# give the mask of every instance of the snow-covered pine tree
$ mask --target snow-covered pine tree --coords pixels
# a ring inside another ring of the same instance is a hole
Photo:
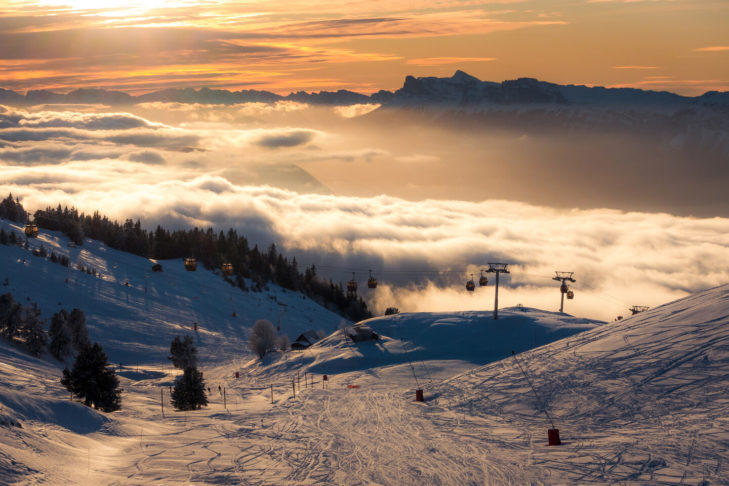
[[[74,363],[71,371],[64,369],[61,383],[74,395],[83,399],[85,404],[106,412],[114,411],[121,408],[121,391],[119,387],[119,381],[113,369],[108,362],[108,358],[103,349],[97,342],[81,350]]]
[[[257,320],[252,328],[249,340],[249,344],[254,353],[261,359],[265,356],[266,353],[276,348],[277,342],[277,333],[275,328],[270,321],[261,319],[262,320]]]
[[[173,406],[179,410],[194,410],[208,404],[207,398],[205,392],[205,386],[202,372],[195,367],[188,367],[184,369],[183,375],[177,377],[171,397]]]
[[[176,336],[171,343],[170,350],[171,356],[168,357],[176,368],[183,369],[197,366],[197,350],[193,344],[193,340],[191,336],[187,335],[182,338],[180,336]]]

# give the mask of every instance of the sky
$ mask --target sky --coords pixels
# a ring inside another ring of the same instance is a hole
[[[53,0],[36,1],[4,0],[0,12],[0,87],[23,92],[34,88],[66,91],[80,87],[117,89],[136,94],[172,87],[219,87],[233,90],[262,89],[280,93],[345,89],[367,92],[400,87],[405,76],[449,76],[458,68],[484,80],[499,81],[521,77],[534,77],[555,83],[635,87],[695,95],[711,90],[729,91],[729,4],[724,0],[372,0],[368,1],[294,0],[255,1]]]

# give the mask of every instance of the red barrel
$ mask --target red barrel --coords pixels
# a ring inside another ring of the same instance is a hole
[[[559,433],[559,429],[548,429],[548,445],[551,446],[556,446],[561,445],[561,443]]]
[[[422,389],[417,389],[416,392],[416,401],[420,402],[424,402],[424,398],[423,391]]]

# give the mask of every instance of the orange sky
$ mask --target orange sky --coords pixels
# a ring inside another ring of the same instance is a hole
[[[0,11],[0,87],[21,92],[31,89],[67,90],[78,87],[119,89],[135,94],[171,87],[218,87],[230,89],[263,89],[278,92],[348,89],[364,92],[401,87],[405,75],[449,76],[459,68],[484,80],[497,81],[527,76],[553,82],[609,86],[627,86],[696,95],[709,90],[729,91],[729,3],[725,0],[388,0],[352,1],[319,0],[175,1],[5,0]]]

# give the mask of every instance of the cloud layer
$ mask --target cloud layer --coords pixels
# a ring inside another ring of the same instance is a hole
[[[477,278],[489,262],[511,263],[511,274],[503,276],[499,302],[505,306],[518,304],[555,310],[559,303],[558,284],[550,279],[556,271],[575,271],[575,297],[565,308],[570,313],[607,319],[626,313],[629,305],[656,305],[697,290],[729,281],[729,219],[681,217],[668,214],[609,210],[554,209],[540,205],[493,199],[466,201],[453,197],[405,199],[393,196],[329,194],[305,169],[327,163],[331,182],[355,169],[375,171],[382,160],[386,170],[379,175],[403,186],[413,182],[416,171],[426,173],[444,162],[452,173],[459,170],[458,160],[441,160],[442,154],[429,153],[423,140],[437,136],[418,130],[418,143],[401,140],[409,151],[391,145],[384,149],[358,124],[347,128],[345,115],[337,109],[243,106],[215,108],[159,106],[141,108],[146,114],[0,109],[9,122],[0,131],[0,193],[19,195],[30,210],[61,203],[89,212],[99,210],[116,219],[141,218],[145,226],[237,228],[254,242],[265,246],[275,241],[303,265],[314,264],[322,275],[344,283],[354,271],[362,284],[372,269],[381,283],[375,292],[362,291],[375,309],[396,306],[403,310],[489,309],[493,302],[493,286],[466,293],[464,283],[472,274]],[[311,117],[316,123],[303,123]]]

